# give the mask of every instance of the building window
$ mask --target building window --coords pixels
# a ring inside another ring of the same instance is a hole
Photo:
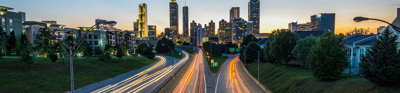
[[[12,26],[13,20],[11,19],[9,19],[10,26]]]
[[[98,39],[98,35],[94,35],[94,39]]]
[[[96,46],[97,44],[98,46],[98,41],[94,41]]]
[[[2,25],[5,25],[5,18],[2,18]]]
[[[92,35],[89,35],[89,39],[92,39]]]

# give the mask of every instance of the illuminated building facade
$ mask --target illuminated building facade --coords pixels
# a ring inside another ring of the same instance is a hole
[[[318,14],[311,16],[311,23],[312,31],[330,31],[334,33],[335,29],[335,13],[321,13],[319,14]]]
[[[179,35],[178,29],[179,27],[179,23],[178,10],[178,5],[176,1],[177,0],[171,0],[170,3],[169,8],[170,6],[170,28],[172,32],[173,37],[173,41],[175,41],[176,37],[177,39]]]
[[[17,12],[11,11],[9,11],[14,9],[12,8],[6,7],[4,6],[0,6],[0,26],[2,26],[4,32],[5,30],[7,34],[10,34],[11,30],[12,32],[13,30],[16,37],[20,37],[21,35],[24,31],[23,24],[26,20],[25,17],[25,13],[23,12]]]
[[[197,40],[196,36],[197,37],[196,33],[197,35],[197,23],[194,21],[193,20],[190,24],[190,41],[191,45],[195,46],[197,41],[196,38]]]
[[[240,7],[232,7],[230,10],[230,23],[234,22],[233,21],[233,19],[238,18],[240,18]]]
[[[231,42],[232,41],[231,24],[226,21],[223,19],[220,21],[219,22],[218,36],[218,40],[220,40],[217,42],[221,43],[226,44]]]
[[[206,24],[204,28],[205,28],[205,36],[207,37],[211,37],[215,36],[215,24],[212,19],[210,23],[209,21],[208,27]]]
[[[188,11],[189,13],[188,8],[188,6],[184,6],[183,9],[183,37],[188,37],[189,35],[189,16]]]
[[[250,0],[248,3],[248,21],[252,21],[253,22],[251,26],[252,26],[253,30],[252,28],[253,31],[251,32],[254,34],[259,34],[260,32],[260,0]]]
[[[148,29],[149,32],[148,33],[150,41],[151,40],[157,40],[156,31],[156,25],[150,25],[148,26],[149,30]]]
[[[233,25],[232,23],[233,27],[232,25],[233,29],[232,27],[233,35],[233,40],[236,44],[240,44],[243,40],[243,39],[246,35],[247,27],[248,22],[241,18],[236,18],[234,19],[233,20]]]
[[[139,6],[139,16],[138,29],[139,27],[138,32],[139,35],[138,36],[139,39],[147,39],[148,37],[148,27],[147,12],[147,7],[145,3],[141,4]]]

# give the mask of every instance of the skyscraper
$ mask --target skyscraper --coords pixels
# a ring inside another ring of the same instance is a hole
[[[157,40],[156,33],[156,29],[157,31],[156,26],[157,25],[150,25],[148,26],[149,30],[148,29],[149,33],[148,31],[149,39],[151,40]]]
[[[214,37],[215,35],[215,24],[212,19],[210,23],[209,21],[208,28],[209,31],[206,33],[208,33],[208,37]]]
[[[217,42],[225,44],[230,43],[232,38],[231,27],[230,23],[229,23],[223,19],[220,21],[219,22],[218,35],[218,39],[219,41]]]
[[[197,38],[196,39],[197,33],[197,23],[194,21],[193,20],[190,24],[190,43],[195,46],[197,42],[196,40]]]
[[[233,34],[233,39],[236,44],[238,44],[242,43],[243,40],[246,35],[247,27],[247,23],[248,25],[247,21],[243,20],[245,19],[240,18],[236,18],[234,19],[233,20],[232,28]]]
[[[138,33],[138,35],[139,33],[138,38],[143,39],[148,37],[148,28],[147,13],[147,7],[145,3],[143,3],[139,5],[139,19],[138,28],[139,28]]]
[[[253,34],[259,34],[260,26],[259,27],[260,23],[260,0],[250,0],[248,3],[248,21],[252,21],[253,23],[252,25],[253,31],[252,30]]]
[[[138,36],[139,27],[138,29],[139,20],[137,18],[133,23],[133,28],[134,26],[133,31],[133,33],[135,34],[136,38],[135,36],[135,40]]]
[[[170,3],[169,8],[170,6],[170,28],[172,32],[174,42],[175,40],[179,35],[179,34],[178,30],[179,26],[178,18],[179,20],[178,15],[178,3],[177,5],[176,0],[171,0]]]
[[[183,35],[184,37],[188,37],[189,35],[189,16],[188,11],[189,13],[188,8],[188,6],[184,6],[183,9]]]
[[[233,23],[233,19],[236,18],[240,18],[240,7],[232,7],[230,10],[230,23]]]
[[[311,25],[313,26],[311,26],[313,31],[330,31],[334,33],[335,29],[335,13],[321,13],[319,14],[318,14],[311,16]]]

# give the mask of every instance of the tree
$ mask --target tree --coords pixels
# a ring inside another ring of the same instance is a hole
[[[312,46],[316,45],[318,38],[314,36],[309,36],[303,39],[298,40],[294,50],[296,54],[296,58],[300,61],[301,61],[305,62],[307,59],[309,53]]]
[[[153,53],[153,48],[152,47],[148,47],[144,49],[144,51],[143,55],[150,59],[154,59],[155,55],[154,51]]]
[[[259,52],[261,53],[261,49],[259,45],[255,42],[254,41],[247,44],[249,45],[244,49],[244,55],[246,59],[246,62],[251,63],[251,62],[255,62],[258,58],[258,54]],[[261,58],[261,54],[260,55]]]
[[[4,32],[2,26],[0,26],[0,59],[2,55],[3,57],[3,54],[6,54],[4,52],[6,51],[4,50],[6,47],[6,38],[7,40],[6,35],[7,35],[5,31]]]
[[[81,43],[83,44],[81,44],[79,49],[78,52],[79,53],[83,56],[81,57],[86,57],[87,58],[92,55],[92,50],[93,50],[91,46],[85,41],[83,42]],[[98,54],[100,54],[99,52]]]
[[[311,48],[307,61],[310,66],[310,68],[314,77],[321,80],[327,81],[331,81],[338,80],[341,74],[348,65],[346,48],[344,46],[341,39],[337,36],[336,36],[331,32],[325,32],[319,40],[318,40],[316,45]]]
[[[400,83],[400,66],[399,53],[397,47],[398,43],[395,41],[399,38],[390,31],[386,30],[378,38],[373,45],[368,51],[364,57],[362,57],[360,65],[360,71],[363,76],[370,81],[384,86],[390,86],[399,85]]]
[[[218,57],[222,56],[222,51],[224,51],[220,48],[223,47],[214,43],[209,42],[205,42],[204,41],[203,46],[204,51],[208,52],[213,57]]]
[[[354,29],[349,29],[351,30],[347,32],[346,35],[347,36],[359,33],[365,35],[370,34],[369,31],[370,33],[369,28],[365,29],[366,28],[352,28]]]
[[[162,39],[157,42],[157,45],[155,51],[156,49],[157,53],[166,53],[171,51],[174,50],[175,46],[172,40],[166,39],[168,38],[163,37]]]
[[[243,38],[243,42],[241,44],[242,49],[243,48],[247,46],[250,42],[256,41],[257,43],[258,39],[256,38],[251,34],[249,35],[248,35]]]
[[[269,55],[277,59],[277,62],[285,62],[286,65],[287,63],[293,55],[293,51],[295,46],[298,39],[297,35],[294,33],[288,30],[278,30],[272,39],[269,44]]]
[[[7,47],[8,53],[11,53],[15,51],[16,47],[16,39],[14,31],[11,31],[10,36],[9,34],[7,45],[8,43]]]
[[[146,47],[148,47],[147,44],[143,44],[145,43],[138,45],[136,48],[136,54],[143,54]]]
[[[248,35],[243,38],[243,41],[240,45],[241,50],[240,48],[240,54],[244,54],[244,51],[247,46],[249,43],[254,41],[255,42],[259,41],[256,39],[258,38],[256,38],[252,35]],[[239,57],[241,61],[245,62],[244,55],[240,55]]]
[[[117,50],[116,56],[121,59],[124,55],[125,54],[124,51],[124,46],[122,45],[118,47]]]
[[[112,49],[110,48],[108,48],[108,49],[101,53],[100,57],[99,58],[100,61],[102,61],[106,62],[111,59],[111,53]],[[101,51],[100,48],[99,51]]]
[[[37,35],[35,40],[36,46],[36,48],[38,52],[44,54],[42,55],[47,55],[51,49],[48,47],[51,46],[53,42],[51,41],[55,39],[50,33],[50,30],[47,28],[41,28],[40,30],[39,28],[39,33]]]
[[[28,41],[24,42],[20,45],[25,47],[23,48],[21,48],[21,61],[28,65],[29,66],[34,63],[34,55],[32,47],[31,48],[31,43]]]

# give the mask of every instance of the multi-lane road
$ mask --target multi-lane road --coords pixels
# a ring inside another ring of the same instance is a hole
[[[227,56],[229,57],[224,63],[222,67],[220,72],[217,77],[216,87],[214,92],[217,93],[262,93],[266,92],[261,87],[257,85],[257,83],[252,80],[244,70],[241,63],[239,63],[239,56],[237,55],[233,55],[231,56]]]
[[[246,72],[242,65],[238,59],[238,55],[230,55],[228,59],[224,63],[222,67],[220,72],[213,74],[210,71],[206,61],[202,50],[198,48],[198,50],[187,64],[178,74],[176,79],[173,79],[158,92],[161,93],[217,93],[260,93],[269,92],[264,90],[255,82],[251,78]]]
[[[188,53],[183,51],[182,50],[183,56],[183,58],[177,62],[167,62],[166,58],[161,56],[156,56],[159,60],[157,63],[143,71],[128,78],[117,83],[108,85],[93,91],[91,92],[94,93],[146,93],[156,91],[158,90],[156,89],[168,81],[177,70],[178,69],[184,65],[189,58]]]
[[[228,55],[228,59],[224,63],[218,73],[211,73],[209,69],[208,64],[205,57],[205,53],[200,48],[196,48],[195,47],[196,51],[190,58],[188,53],[180,50],[183,55],[182,59],[178,60],[178,62],[171,62],[173,58],[169,57],[157,56],[158,62],[149,67],[144,69],[138,73],[123,79],[115,83],[111,83],[91,90],[92,93],[152,93],[156,92],[163,93],[260,93],[269,92],[266,89],[256,83],[254,78],[248,74],[247,70],[245,70],[242,64],[239,60],[239,55]]]

